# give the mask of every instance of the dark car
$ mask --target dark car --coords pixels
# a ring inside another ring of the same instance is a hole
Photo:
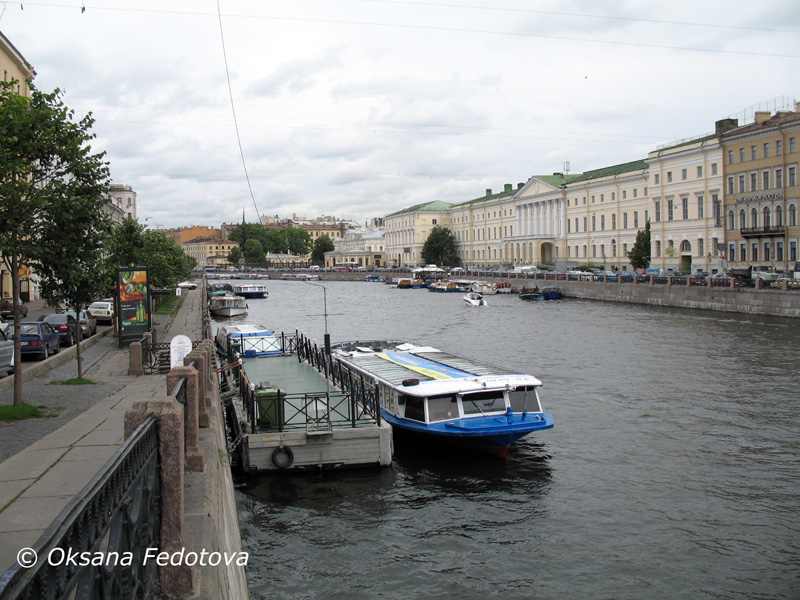
[[[32,354],[37,356],[42,360],[46,359],[50,354],[57,354],[60,350],[60,337],[58,332],[51,327],[48,323],[42,322],[25,322],[20,324],[21,344],[21,352],[23,356]]]
[[[13,316],[13,302],[9,299],[4,299],[0,304],[0,314],[4,317],[9,318]],[[19,309],[21,317],[26,318],[28,313],[28,308],[25,304],[20,303]]]
[[[77,329],[78,325],[74,316],[65,313],[59,314],[50,314],[43,317],[42,322],[50,324],[59,334],[61,345],[67,347],[72,346],[77,338]]]
[[[0,329],[0,373],[12,374],[14,370],[14,340],[4,332],[4,330]]]

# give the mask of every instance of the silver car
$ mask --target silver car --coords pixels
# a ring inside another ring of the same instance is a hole
[[[7,338],[6,331],[0,328],[0,373],[7,374],[11,374],[14,370],[14,343],[11,334],[10,327],[9,329]]]
[[[97,330],[97,321],[93,315],[86,310],[81,310],[79,320],[74,309],[65,311],[67,315],[71,315],[79,321],[81,329],[81,337],[86,338],[95,334]]]

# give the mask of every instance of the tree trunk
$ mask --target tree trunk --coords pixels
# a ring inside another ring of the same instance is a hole
[[[81,305],[77,305],[75,310],[77,319],[76,336],[76,356],[78,368],[78,378],[83,379],[81,350],[82,330],[80,320]],[[87,313],[88,316],[88,310]]]
[[[12,288],[12,301],[14,324],[14,356],[15,360],[14,371],[14,406],[20,406],[23,404],[22,391],[22,364],[21,341],[19,303],[20,290],[19,259],[17,253],[12,253],[11,260]]]

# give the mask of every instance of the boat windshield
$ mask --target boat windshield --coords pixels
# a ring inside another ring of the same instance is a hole
[[[459,416],[458,412],[457,399],[455,395],[451,394],[449,395],[435,396],[427,398],[428,408],[428,421],[432,422],[458,418]]]
[[[504,395],[504,391],[502,390],[496,390],[481,392],[469,393],[462,395],[462,402],[464,414],[467,415],[479,413],[484,414],[484,413],[505,412],[506,409]]]
[[[509,398],[512,410],[515,412],[541,412],[537,391],[533,385],[526,387],[520,387],[509,392]]]

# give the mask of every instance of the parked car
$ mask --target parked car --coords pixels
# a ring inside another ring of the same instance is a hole
[[[45,315],[42,319],[42,323],[47,323],[53,327],[59,334],[61,346],[71,347],[77,338],[77,331],[78,323],[74,316],[63,313]]]
[[[197,284],[193,282],[189,281],[184,281],[180,283],[179,283],[177,287],[184,289],[191,290],[193,290],[197,288]]]
[[[97,330],[97,320],[86,310],[81,310],[80,313],[79,323],[82,331],[82,337],[89,337],[95,334]],[[65,313],[77,319],[76,312],[73,310],[69,310]]]
[[[97,321],[99,323],[113,324],[114,314],[114,306],[113,302],[105,301],[97,301],[90,304],[87,310]]]
[[[6,335],[5,331],[0,329],[0,372],[9,375],[14,371],[14,343],[12,337]]]
[[[42,322],[22,322],[20,326],[21,342],[22,346],[21,351],[22,355],[33,354],[39,356],[40,360],[44,360],[51,354],[57,354],[60,350],[60,337],[58,332],[51,327],[48,323]]]
[[[5,332],[8,328],[8,324],[2,316],[0,316],[0,331]]]
[[[9,318],[13,317],[13,302],[9,299],[4,299],[0,304],[0,314],[2,317]],[[28,313],[28,308],[24,303],[20,303],[19,309],[21,318],[26,318]]]

